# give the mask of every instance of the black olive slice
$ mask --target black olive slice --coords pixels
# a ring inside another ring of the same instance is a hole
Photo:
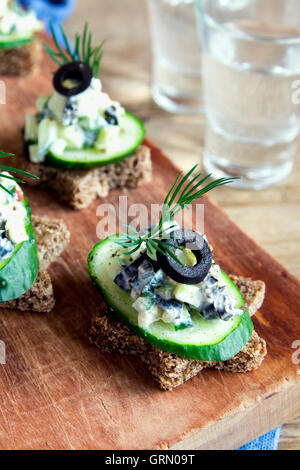
[[[117,125],[119,124],[118,119],[116,114],[116,110],[115,106],[111,106],[105,110],[104,117],[108,124],[113,125]]]
[[[204,280],[210,269],[212,262],[212,255],[208,244],[204,236],[192,230],[186,229],[180,229],[173,231],[170,235],[170,239],[163,240],[179,247],[185,246],[192,251],[198,262],[193,266],[182,266],[168,254],[162,254],[161,252],[157,252],[157,260],[161,269],[171,278],[175,281],[184,284],[197,284]],[[176,249],[177,248],[169,246],[170,252],[175,253]]]
[[[133,289],[140,295],[143,289],[153,278],[155,274],[155,264],[157,264],[147,257],[146,252],[130,264],[115,277],[114,282],[122,289],[126,291]]]
[[[54,75],[53,80],[53,84],[56,91],[61,94],[67,97],[73,96],[78,94],[86,90],[90,85],[93,75],[92,68],[91,70],[90,66],[82,62],[72,62],[64,65],[60,67]],[[72,80],[75,82],[75,86],[70,88],[64,85],[65,80]]]

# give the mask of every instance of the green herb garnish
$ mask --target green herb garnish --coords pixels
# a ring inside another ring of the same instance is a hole
[[[170,256],[180,265],[184,266],[182,262],[169,248],[184,249],[172,243],[163,240],[163,225],[167,222],[169,224],[168,231],[177,226],[171,222],[177,214],[197,199],[201,198],[204,194],[217,187],[225,185],[230,183],[239,177],[222,178],[212,181],[204,186],[203,185],[212,175],[210,174],[204,177],[201,171],[193,176],[193,174],[198,166],[196,164],[185,176],[181,171],[165,198],[160,219],[158,223],[152,231],[142,236],[134,227],[127,225],[127,233],[122,234],[123,238],[119,238],[115,243],[129,250],[123,254],[130,255],[139,249],[143,243],[152,256],[157,251]]]
[[[35,179],[39,179],[38,177],[32,174],[22,170],[14,168],[14,167],[7,166],[0,164],[0,170],[21,174]],[[16,177],[9,175],[7,175],[0,173],[0,177],[15,181],[16,182],[21,183],[25,183],[24,181]],[[0,151],[0,158],[4,158],[14,156],[14,154],[10,153],[6,153],[1,150]],[[12,193],[5,186],[0,183],[0,188],[2,189],[11,195]]]
[[[63,47],[60,46],[55,30],[51,21],[49,23],[50,30],[57,50],[52,50],[44,40],[43,44],[46,50],[52,59],[60,66],[64,64],[76,61],[83,62],[91,67],[94,76],[97,77],[99,73],[101,61],[103,54],[103,46],[105,41],[102,41],[101,44],[96,47],[92,47],[92,33],[88,31],[88,23],[85,24],[82,34],[76,33],[75,38],[75,47],[71,46],[63,27],[59,25],[63,40]]]

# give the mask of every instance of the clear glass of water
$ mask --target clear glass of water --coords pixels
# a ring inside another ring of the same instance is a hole
[[[148,0],[148,5],[152,44],[153,59],[152,72],[152,94],[155,101],[158,105],[170,112],[198,114],[202,112],[201,53],[197,35],[196,18],[194,4],[196,0]]]
[[[300,111],[299,106],[293,97],[300,75],[300,0],[196,0],[197,22],[203,51],[202,56],[203,89],[206,117],[206,129],[204,159],[204,165],[207,171],[217,177],[237,175],[243,177],[235,182],[236,187],[255,189],[260,189],[274,184],[285,178],[292,169],[300,127]]]

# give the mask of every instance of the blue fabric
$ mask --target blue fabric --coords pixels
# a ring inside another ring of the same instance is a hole
[[[73,12],[76,0],[19,0],[19,3],[24,6],[29,7],[35,10],[39,18],[45,21],[46,25],[48,24],[49,20],[51,20],[55,23],[61,23],[65,21]]]
[[[58,41],[62,44],[62,37],[60,29],[59,30],[58,25],[62,23],[71,15],[73,11],[75,6],[76,0],[19,0],[19,3],[24,6],[32,8],[36,12],[38,17],[45,22],[46,29],[49,34],[49,21],[51,21],[55,30]]]
[[[59,38],[60,38],[60,32],[57,28],[57,25],[64,22],[72,13],[75,5],[76,0],[18,0],[24,6],[30,7],[34,9],[40,19],[44,20],[47,28],[49,20],[51,20]],[[281,431],[281,427],[280,427],[272,431],[242,447],[237,450],[276,450],[278,446]]]
[[[260,437],[249,443],[238,449],[239,450],[277,450],[281,432],[281,426]]]

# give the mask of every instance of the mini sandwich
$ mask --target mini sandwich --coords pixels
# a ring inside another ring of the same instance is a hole
[[[37,102],[38,112],[34,115],[27,115],[24,136],[30,164],[26,164],[29,171],[39,176],[39,183],[44,186],[49,186],[57,192],[62,200],[68,202],[73,208],[80,209],[86,207],[97,197],[105,197],[112,188],[136,187],[151,180],[151,166],[150,149],[143,144],[145,133],[144,125],[138,118],[124,109],[117,101],[113,101],[102,89],[102,85],[98,76],[103,50],[103,43],[94,48],[92,44],[92,36],[86,24],[82,36],[76,35],[75,48],[71,47],[63,30],[61,30],[65,43],[65,50],[59,46],[53,28],[52,33],[57,50],[53,51],[45,44],[46,50],[59,66],[53,78],[53,92],[48,96],[41,96]]]
[[[69,240],[69,233],[64,223],[60,220],[31,216],[31,209],[19,183],[23,182],[6,171],[1,171],[0,176],[0,300],[0,307],[41,312],[50,312],[54,307],[55,301],[51,279],[47,271],[50,264],[58,259]],[[33,176],[20,170],[0,165],[0,169],[7,169],[11,172],[25,174],[31,177]],[[12,155],[0,152],[0,158]]]
[[[1,0],[0,5],[0,75],[5,75],[24,76],[30,74],[35,68],[40,60],[41,52],[41,47],[40,43],[35,37],[35,33],[43,29],[43,23],[37,19],[35,12],[29,9],[21,7],[16,0]]]
[[[127,233],[112,235],[96,244],[88,256],[88,271],[103,300],[93,318],[90,339],[102,352],[114,352],[137,355],[146,364],[161,389],[170,390],[196,375],[202,370],[210,367],[233,372],[247,372],[258,368],[266,354],[266,343],[253,329],[251,317],[263,302],[265,286],[263,282],[227,275],[213,259],[212,248],[204,234],[188,229],[179,227],[174,218],[177,213],[214,187],[230,183],[232,179],[222,178],[203,186],[207,178],[194,173],[196,167],[180,179],[180,174],[165,199],[161,217],[157,225],[148,227],[140,232],[130,226]]]

